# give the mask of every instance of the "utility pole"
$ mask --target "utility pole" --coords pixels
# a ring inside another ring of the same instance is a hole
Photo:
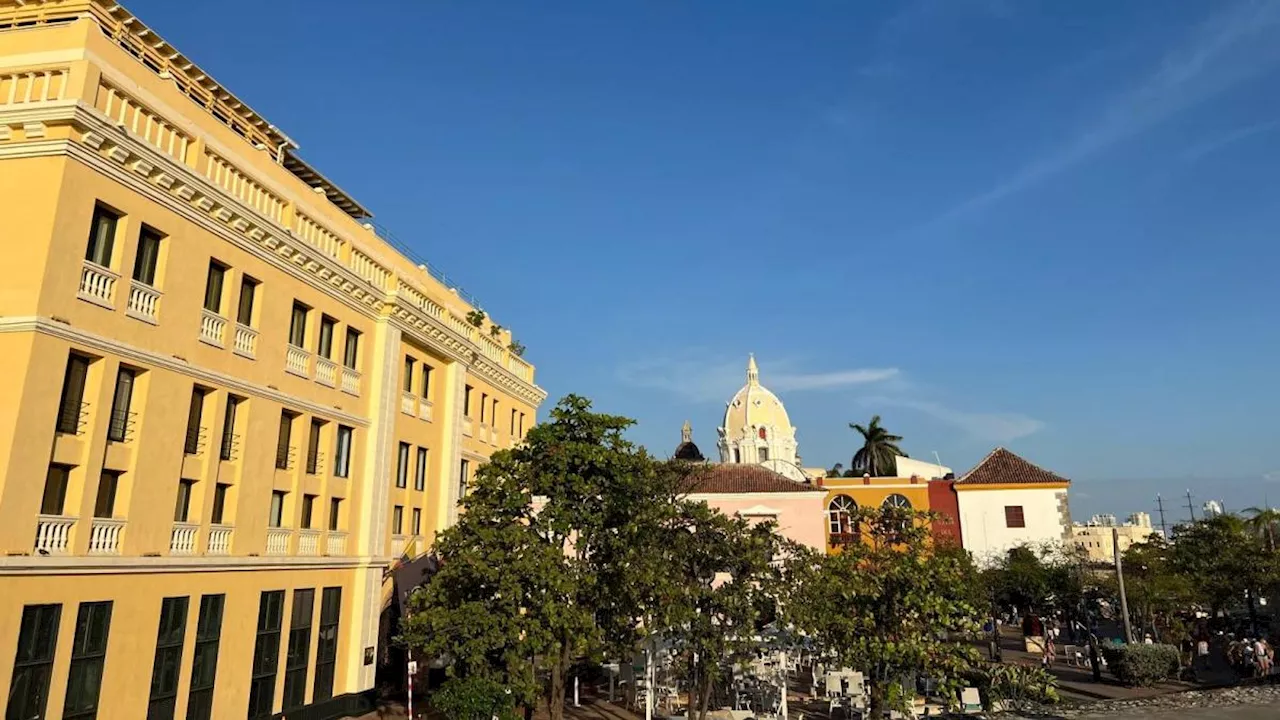
[[[1128,644],[1134,644],[1134,639],[1130,618],[1123,576],[1122,556],[1119,547],[1119,541],[1118,528],[1112,527],[1113,549],[1121,606],[1126,639]]]
[[[1189,489],[1185,491],[1186,493],[1187,506],[1191,521],[1195,522],[1195,518],[1194,507],[1192,501],[1192,496]]]
[[[1158,509],[1160,520],[1160,525],[1163,537],[1168,541],[1169,538],[1161,494],[1157,494]]]

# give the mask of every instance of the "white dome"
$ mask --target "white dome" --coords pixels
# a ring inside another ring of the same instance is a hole
[[[795,465],[799,463],[796,452],[795,428],[791,426],[785,407],[778,397],[759,382],[759,369],[752,355],[747,365],[747,382],[728,403],[723,424],[718,430],[721,461],[733,463],[762,463],[776,459]]]

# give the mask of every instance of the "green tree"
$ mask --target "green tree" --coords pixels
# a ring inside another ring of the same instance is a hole
[[[819,557],[796,574],[797,589],[785,607],[785,617],[800,630],[811,635],[819,649],[834,656],[840,665],[866,671],[870,686],[870,717],[881,717],[885,709],[905,710],[912,689],[901,682],[903,677],[921,673],[939,681],[942,692],[954,697],[963,683],[962,673],[977,662],[976,652],[962,637],[978,632],[981,614],[971,595],[971,567],[955,552],[934,552],[928,530],[934,515],[907,510],[862,508],[854,515],[864,541],[847,546],[838,554]]]
[[[1273,508],[1266,508],[1250,507],[1244,511],[1250,516],[1246,521],[1246,526],[1258,537],[1265,542],[1268,551],[1274,553],[1277,549],[1277,543],[1280,539],[1280,510]]]
[[[1242,518],[1228,514],[1223,514],[1174,527],[1170,559],[1172,567],[1190,583],[1194,597],[1211,608],[1211,614],[1238,606],[1242,599],[1246,602],[1255,633],[1257,628],[1256,596],[1259,590],[1270,584],[1273,553],[1268,553]]]
[[[896,474],[896,465],[895,456],[908,457],[897,445],[904,438],[888,433],[880,424],[881,417],[875,414],[867,426],[850,422],[849,427],[863,437],[863,445],[854,455],[851,462],[852,467],[874,476],[880,476]]]
[[[1175,621],[1177,612],[1187,607],[1192,598],[1192,587],[1188,577],[1177,572],[1171,559],[1172,547],[1161,535],[1152,535],[1142,542],[1131,545],[1122,554],[1127,597],[1132,619],[1141,627],[1151,631],[1157,642],[1176,644],[1182,640],[1182,625]]]
[[[840,477],[842,472],[844,468],[843,464],[836,462],[827,472],[825,477],[834,478]]]
[[[519,448],[497,452],[479,469],[456,525],[441,534],[435,545],[442,569],[414,593],[401,638],[425,657],[451,657],[451,673],[459,677],[481,676],[505,683],[527,707],[540,692],[552,720],[561,720],[568,672],[574,660],[634,646],[643,632],[643,617],[656,616],[667,581],[653,549],[659,547],[674,504],[677,477],[623,437],[632,420],[591,412],[590,401],[570,394],[551,413],[550,421],[533,427]]]

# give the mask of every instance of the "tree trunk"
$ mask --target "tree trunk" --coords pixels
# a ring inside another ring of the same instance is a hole
[[[886,687],[885,682],[873,679],[870,683],[869,714],[870,718],[877,719],[884,717],[886,701]]]
[[[1248,603],[1248,609],[1250,621],[1251,634],[1254,638],[1258,636],[1259,630],[1255,594],[1252,589],[1246,590],[1246,596]]]
[[[558,657],[552,667],[547,701],[550,720],[563,720],[567,670],[570,663],[569,642],[562,642]]]
[[[713,681],[709,674],[704,673],[702,676],[701,686],[698,692],[698,720],[706,720],[706,716],[708,711],[713,688]]]

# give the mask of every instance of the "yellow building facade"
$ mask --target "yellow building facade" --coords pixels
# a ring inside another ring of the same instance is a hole
[[[305,707],[337,713],[372,686],[385,571],[396,556],[422,552],[453,519],[466,482],[491,453],[521,440],[545,396],[506,331],[477,316],[475,304],[379,236],[362,206],[298,157],[294,143],[124,9],[104,0],[0,1],[0,206],[6,220],[0,306],[0,501],[0,698],[7,698],[6,718],[261,717]]]
[[[850,517],[857,508],[893,507],[924,512],[930,510],[929,482],[919,478],[866,477],[826,477],[819,480],[821,489],[826,490],[827,552],[838,552],[840,547],[858,540],[859,534]]]

